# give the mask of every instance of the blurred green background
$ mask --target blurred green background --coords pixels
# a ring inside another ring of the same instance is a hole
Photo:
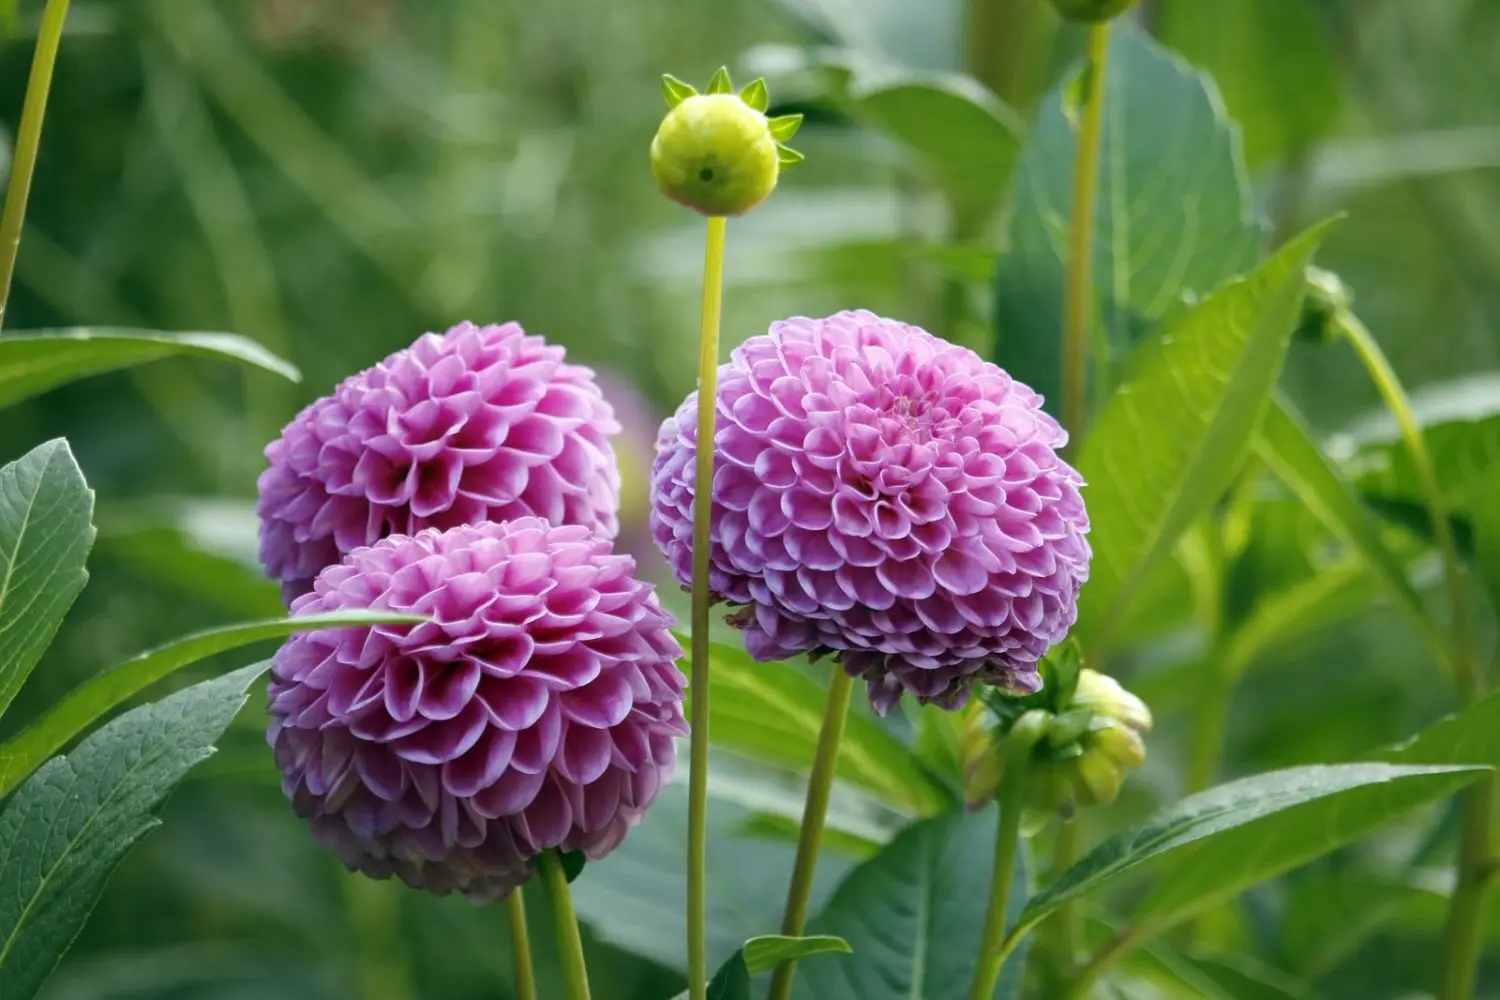
[[[92,581],[13,717],[18,719],[100,667],[192,628],[279,610],[275,590],[255,572],[254,483],[264,446],[300,406],[424,332],[458,323],[517,320],[600,370],[627,422],[627,545],[645,546],[643,477],[656,424],[693,385],[702,222],[655,194],[645,150],[663,109],[657,79],[664,70],[701,84],[723,62],[742,79],[767,71],[774,103],[809,116],[796,144],[807,156],[765,206],[730,228],[725,335],[731,345],[783,316],[864,307],[909,320],[993,354],[991,272],[1004,221],[981,211],[947,211],[932,157],[976,148],[964,120],[929,119],[916,133],[869,128],[809,65],[831,61],[978,77],[1024,120],[1078,54],[1080,37],[1033,0],[74,0],[59,65],[8,318],[11,329],[80,325],[238,331],[295,361],[306,377],[296,386],[210,364],[174,360],[86,382],[5,413],[0,458],[66,434],[100,500]],[[1214,76],[1242,133],[1258,208],[1278,237],[1336,209],[1348,212],[1318,261],[1341,274],[1402,377],[1434,406],[1494,406],[1500,385],[1500,0],[1142,0],[1136,22]],[[164,828],[132,854],[45,995],[50,1000],[122,998],[491,998],[509,995],[505,915],[349,877],[317,849],[283,803],[264,743],[258,697],[214,757],[172,799]],[[1364,594],[1335,620],[1288,645],[1240,691],[1233,709],[1228,773],[1344,756],[1402,737],[1448,708],[1447,695],[1411,630]],[[682,801],[675,788],[617,858],[588,872],[579,888],[583,918],[604,923],[590,938],[596,994],[607,1000],[661,1000],[679,988]],[[1397,997],[1427,982],[1434,916],[1426,901],[1348,954],[1308,954],[1331,933],[1299,900],[1326,899],[1344,861],[1337,857],[1226,912],[1221,941],[1316,982],[1327,997]],[[794,775],[727,756],[715,779],[721,937],[772,929],[790,856],[783,821],[801,805]],[[1359,428],[1378,400],[1346,350],[1302,344],[1295,348],[1282,386],[1325,435]],[[1168,650],[1146,646],[1132,665],[1162,724],[1122,817],[1181,790],[1173,761],[1191,696]],[[822,868],[824,886],[903,819],[900,814],[848,792],[834,805],[844,832]],[[14,135],[41,3],[23,0],[0,59],[0,123]],[[546,997],[554,991],[543,902],[531,899]],[[1265,505],[1266,532],[1306,533],[1295,513]]]

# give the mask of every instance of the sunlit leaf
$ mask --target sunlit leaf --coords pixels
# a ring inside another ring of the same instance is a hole
[[[764,78],[757,78],[741,90],[740,97],[743,102],[753,109],[764,113],[769,105],[769,96]]]
[[[843,939],[833,936],[795,937],[767,935],[751,939],[724,964],[717,971],[708,985],[708,1000],[751,1000],[751,981],[753,976],[770,971],[783,961],[837,952],[850,952],[849,945]],[[685,991],[673,1000],[687,1000],[690,994]]]
[[[1091,577],[1082,594],[1077,634],[1084,644],[1089,662],[1096,662],[1150,567],[1171,549],[1181,532],[1216,501],[1241,465],[1280,372],[1304,292],[1303,272],[1327,227],[1325,223],[1292,241],[1248,278],[1230,283],[1176,320],[1151,344],[1130,380],[1114,396],[1085,441],[1077,463],[1087,482],[1093,556]]]
[[[733,90],[731,78],[726,67],[721,66],[713,75],[706,89],[707,94],[730,94]]]
[[[696,95],[696,89],[689,84],[668,74],[664,74],[662,80],[663,93],[669,107],[674,108],[689,97]]]

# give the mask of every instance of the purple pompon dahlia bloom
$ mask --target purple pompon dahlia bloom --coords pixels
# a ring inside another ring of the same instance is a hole
[[[674,770],[675,738],[685,734],[682,675],[675,664],[682,652],[652,588],[634,578],[632,560],[584,526],[553,527],[538,518],[389,536],[319,573],[311,592],[294,601],[293,615],[364,608],[425,615],[426,624],[317,630],[291,637],[272,661],[269,735],[287,794],[318,840],[352,869],[443,895],[455,890],[480,903],[503,897],[529,877],[529,860],[552,847],[598,859],[612,851],[644,814]]]
[[[564,351],[512,323],[479,327],[465,322],[442,335],[427,334],[370,369],[349,377],[330,395],[306,407],[265,450],[271,466],[259,478],[260,556],[268,576],[280,582],[287,602],[309,590],[316,574],[355,548],[370,545],[389,534],[414,534],[420,530],[538,515],[556,524],[581,524],[612,537],[618,529],[619,479],[609,438],[620,430],[589,369],[564,363]]]
[[[1067,434],[1041,407],[1041,397],[977,355],[917,328],[860,311],[780,322],[744,343],[719,371],[710,586],[716,596],[742,608],[730,619],[745,630],[747,648],[759,660],[781,659],[805,652],[834,652],[850,674],[866,678],[873,705],[884,714],[908,691],[922,701],[957,708],[977,681],[1021,691],[1039,688],[1036,661],[1076,620],[1076,597],[1089,572],[1088,522],[1078,473],[1057,456]],[[653,535],[682,583],[691,583],[696,399],[693,394],[661,428],[653,477]]]

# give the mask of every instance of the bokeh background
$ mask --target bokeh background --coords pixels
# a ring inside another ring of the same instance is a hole
[[[995,354],[987,252],[1001,247],[1001,220],[946,213],[927,162],[897,140],[853,121],[805,67],[818,52],[840,50],[885,66],[974,75],[1025,119],[1075,58],[1082,39],[1035,0],[75,0],[60,61],[7,325],[14,329],[82,325],[237,331],[292,359],[306,374],[300,386],[205,363],[171,361],[83,383],[5,413],[0,458],[66,434],[98,496],[100,532],[89,587],[12,718],[21,718],[85,675],[186,630],[279,610],[275,589],[257,576],[252,498],[264,446],[301,405],[421,334],[461,321],[519,321],[598,369],[626,421],[627,541],[654,568],[644,530],[644,474],[656,425],[693,385],[702,222],[655,194],[645,150],[663,109],[657,79],[664,70],[701,83],[723,62],[743,78],[769,71],[774,102],[809,116],[796,145],[808,156],[764,207],[730,229],[725,335],[730,345],[783,316],[865,306]],[[1500,372],[1500,1],[1480,0],[1143,0],[1134,20],[1214,76],[1240,125],[1259,210],[1279,236],[1338,209],[1348,213],[1319,258],[1354,288],[1360,313],[1427,407],[1495,406]],[[46,994],[47,1000],[492,998],[509,996],[505,915],[350,877],[316,848],[279,796],[256,698],[214,757],[171,800],[164,827],[132,854]],[[1362,592],[1325,626],[1287,645],[1235,700],[1226,772],[1347,756],[1402,736],[1444,711],[1447,695],[1411,630]],[[618,858],[589,872],[578,886],[596,987],[603,1000],[661,1000],[680,988],[682,798],[674,788]],[[1308,948],[1364,913],[1355,899],[1319,917],[1281,895],[1322,902],[1337,859],[1241,906],[1220,933],[1288,969],[1316,964],[1325,997],[1398,996],[1426,981],[1436,910],[1418,908],[1348,957]],[[715,776],[715,918],[727,934],[770,929],[778,910],[800,791],[794,775],[727,755]],[[1366,429],[1377,397],[1346,350],[1298,344],[1282,385],[1325,436]],[[1189,706],[1175,652],[1146,647],[1131,665],[1161,719],[1152,760],[1172,761]],[[14,134],[41,3],[23,0],[0,55],[0,126]],[[846,793],[823,886],[903,818]],[[1137,781],[1122,816],[1179,791],[1182,776],[1164,762]],[[531,900],[546,997],[555,991],[544,903]],[[962,155],[967,139],[957,124],[936,140]]]

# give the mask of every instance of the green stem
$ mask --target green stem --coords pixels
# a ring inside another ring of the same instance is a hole
[[[0,218],[0,327],[3,323],[15,268],[25,214],[39,148],[47,101],[70,0],[48,0],[43,15],[26,92],[3,214]]]
[[[1088,45],[1088,90],[1079,134],[1074,173],[1063,320],[1062,422],[1074,439],[1074,451],[1086,427],[1089,329],[1094,304],[1091,283],[1092,245],[1102,139],[1109,31],[1108,21],[1090,27]]]
[[[511,894],[507,901],[515,972],[515,1000],[537,1000],[536,990],[523,890],[518,887]]]
[[[554,849],[543,853],[539,859],[543,880],[552,905],[559,958],[564,973],[567,1000],[590,1000],[590,991],[582,942],[567,880],[561,859]]]
[[[1001,784],[997,835],[991,884],[979,962],[972,985],[970,1000],[992,1000],[1007,956],[1015,944],[1005,933],[1016,857],[1019,844],[1021,818],[1024,811],[1029,780],[1031,749],[1027,747],[1009,754]]]
[[[687,903],[689,986],[691,1000],[706,1000],[708,983],[705,885],[708,758],[709,740],[709,618],[712,599],[709,585],[711,497],[714,463],[718,354],[726,221],[724,217],[709,217],[707,226],[699,358],[697,442],[695,477],[691,627],[690,709],[692,725],[690,739],[688,861],[688,899]]]
[[[1492,773],[1466,792],[1464,797],[1456,884],[1445,922],[1442,946],[1440,1000],[1470,1000],[1475,994],[1477,968],[1481,953],[1487,899],[1494,880],[1494,863],[1491,851],[1492,828],[1497,796],[1497,777]]]
[[[1072,977],[1079,948],[1080,924],[1078,909],[1070,901],[1060,906],[1043,924],[1047,943],[1048,961],[1043,970],[1049,986],[1047,996],[1061,995],[1062,985]],[[1078,862],[1081,855],[1083,815],[1079,814],[1060,825],[1054,844],[1049,876],[1054,881]]]
[[[820,733],[805,802],[795,862],[781,932],[784,936],[799,937],[804,934],[819,851],[853,687],[853,678],[836,664],[831,676]],[[786,1000],[790,997],[796,969],[795,959],[780,964],[775,970],[769,996],[770,1000]]]

